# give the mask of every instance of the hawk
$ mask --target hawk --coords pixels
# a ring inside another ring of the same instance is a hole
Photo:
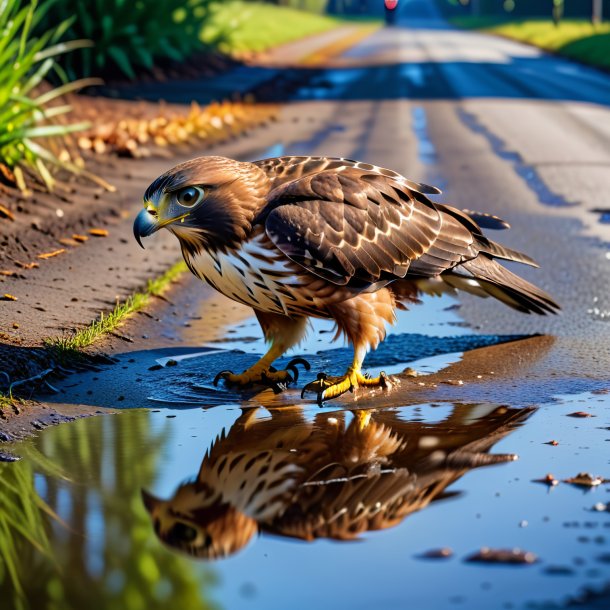
[[[503,267],[498,259],[538,266],[530,257],[489,240],[482,229],[504,229],[510,226],[495,216],[463,210],[431,201],[427,196],[441,193],[434,187],[414,182],[391,170],[343,158],[317,157],[281,157],[252,162],[242,162],[218,156],[199,157],[174,167],[156,179],[144,193],[144,208],[134,221],[134,235],[138,242],[165,226],[178,238],[188,269],[224,295],[253,308],[270,347],[267,353],[244,373],[220,372],[214,380],[244,387],[256,383],[281,385],[298,380],[298,362],[309,368],[303,359],[292,360],[285,370],[275,370],[272,363],[304,338],[310,317],[334,319],[338,337],[344,335],[355,350],[352,364],[343,376],[333,378],[322,373],[302,390],[316,392],[319,403],[360,387],[391,385],[383,371],[378,377],[365,376],[360,369],[366,354],[384,339],[387,325],[394,322],[396,309],[417,301],[418,294],[463,290],[484,297],[491,296],[524,313],[551,314],[560,308],[545,292]]]
[[[257,408],[244,409],[236,422],[216,439],[204,457],[195,478],[180,485],[171,498],[163,501],[142,489],[142,497],[157,536],[167,545],[201,559],[216,559],[233,554],[245,547],[255,534],[262,533],[309,541],[321,538],[355,540],[364,532],[395,527],[408,516],[435,501],[456,494],[445,489],[471,469],[515,460],[514,454],[490,454],[491,447],[515,428],[532,411],[490,406],[482,417],[480,405],[459,405],[442,421],[434,424],[405,420],[399,409],[357,410],[353,412],[321,412],[311,420],[305,420],[299,410],[275,410],[267,417],[258,417]]]

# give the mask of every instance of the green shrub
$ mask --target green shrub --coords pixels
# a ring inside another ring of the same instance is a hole
[[[61,64],[71,78],[94,75],[114,75],[119,72],[133,80],[139,69],[151,70],[158,60],[169,60],[182,61],[204,47],[199,38],[199,32],[208,15],[212,0],[56,0],[52,13],[48,13],[40,26],[49,28],[53,22],[72,19],[67,31],[68,37],[77,39],[82,38],[93,41],[93,46],[62,58]]]

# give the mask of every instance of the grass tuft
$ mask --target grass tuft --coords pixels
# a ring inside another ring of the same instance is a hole
[[[103,335],[113,332],[121,326],[129,316],[141,310],[148,305],[152,297],[160,296],[169,288],[171,284],[187,270],[186,263],[180,261],[159,277],[148,281],[145,289],[130,296],[123,302],[118,302],[110,313],[101,313],[99,318],[84,328],[68,336],[58,337],[46,340],[45,344],[61,362],[80,355],[79,351],[91,345]]]

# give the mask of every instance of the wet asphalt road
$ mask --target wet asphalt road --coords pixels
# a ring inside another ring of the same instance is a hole
[[[296,95],[286,112],[296,118],[315,117],[310,134],[293,137],[289,132],[270,151],[274,154],[315,154],[345,156],[396,169],[411,178],[440,186],[444,192],[438,199],[460,207],[494,213],[511,222],[512,230],[492,235],[497,240],[528,252],[542,265],[540,270],[519,267],[520,273],[552,293],[563,307],[562,315],[543,318],[513,312],[498,302],[463,296],[460,316],[480,333],[548,333],[558,337],[554,349],[543,365],[547,374],[586,375],[605,379],[610,361],[610,295],[606,287],[610,262],[610,226],[595,209],[610,208],[610,77],[593,69],[543,53],[536,49],[489,35],[453,30],[435,12],[431,3],[414,0],[404,3],[395,28],[384,28],[336,60],[332,68],[315,76]]]

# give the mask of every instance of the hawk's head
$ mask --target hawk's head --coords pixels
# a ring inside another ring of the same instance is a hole
[[[174,167],[156,179],[147,189],[144,196],[144,209],[137,216],[134,223],[134,236],[141,246],[141,239],[166,226],[181,242],[182,247],[194,253],[204,249],[219,250],[232,245],[243,239],[250,230],[252,220],[264,203],[269,187],[267,178],[263,171],[251,163],[237,161],[222,157],[213,156],[197,158]]]
[[[239,510],[228,502],[223,501],[216,495],[208,497],[203,486],[196,483],[189,483],[180,486],[174,496],[167,500],[162,500],[143,490],[142,495],[143,503],[153,523],[154,531],[161,541],[171,547],[195,557],[211,560],[228,556],[243,548],[258,531],[258,526],[256,521]]]

